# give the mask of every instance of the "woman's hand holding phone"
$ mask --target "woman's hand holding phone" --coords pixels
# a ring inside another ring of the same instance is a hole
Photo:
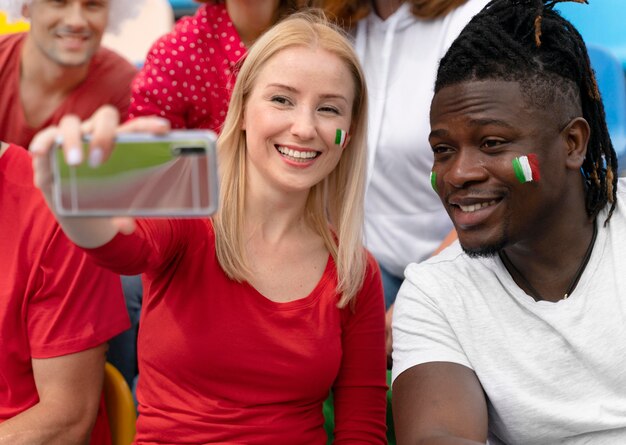
[[[148,132],[156,135],[165,134],[170,130],[169,122],[159,117],[145,117],[136,119],[119,126],[119,114],[114,107],[106,105],[98,109],[90,119],[83,122],[75,115],[64,116],[57,126],[48,127],[37,134],[33,139],[29,148],[33,158],[34,183],[41,190],[49,207],[56,217],[65,232],[77,245],[88,248],[98,247],[107,243],[119,232],[129,233],[134,230],[133,218],[61,218],[56,214],[53,199],[53,177],[50,162],[50,153],[60,140],[66,164],[75,166],[85,161],[82,148],[82,140],[85,135],[90,135],[88,162],[94,167],[107,160],[113,150],[116,136],[121,133]]]

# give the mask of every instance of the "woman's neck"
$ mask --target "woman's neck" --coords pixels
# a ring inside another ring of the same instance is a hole
[[[271,26],[275,23],[279,0],[227,0],[226,5],[227,11],[242,41],[247,48],[251,46],[257,38]]]
[[[404,0],[374,0],[373,3],[374,10],[381,19],[385,20],[391,16],[404,2]]]

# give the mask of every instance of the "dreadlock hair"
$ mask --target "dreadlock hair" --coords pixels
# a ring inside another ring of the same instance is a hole
[[[490,79],[519,82],[524,97],[533,105],[545,107],[561,99],[574,110],[568,121],[581,114],[590,126],[591,131],[585,159],[581,168],[585,184],[585,203],[588,216],[594,217],[610,202],[611,206],[605,224],[610,219],[616,204],[617,174],[618,170],[617,159],[607,128],[604,109],[595,77],[583,39],[573,25],[553,9],[555,4],[566,0],[493,0],[473,18],[452,45],[440,62],[435,87],[435,93],[447,86],[466,81]],[[588,0],[568,0],[586,4]]]

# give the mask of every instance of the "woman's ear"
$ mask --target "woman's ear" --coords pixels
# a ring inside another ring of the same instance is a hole
[[[568,168],[575,170],[580,169],[586,156],[587,148],[590,135],[590,128],[588,123],[583,117],[578,117],[573,119],[572,119],[562,131],[562,135],[565,141],[567,148],[567,155],[566,164]]]

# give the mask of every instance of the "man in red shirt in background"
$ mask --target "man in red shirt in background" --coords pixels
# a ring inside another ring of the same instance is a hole
[[[0,9],[7,12],[9,19],[15,19],[21,15],[30,21],[29,32],[0,36],[0,117],[0,139],[27,148],[32,138],[39,130],[57,123],[63,115],[72,113],[82,118],[90,117],[100,106],[107,104],[114,105],[125,118],[130,100],[130,86],[137,69],[119,55],[100,46],[102,36],[107,28],[115,30],[122,20],[135,15],[142,2],[138,1],[127,2],[123,0],[66,0],[61,2],[45,0],[0,0]],[[97,151],[92,163],[98,163]]]
[[[30,156],[23,148],[0,142],[0,400],[0,443],[21,444],[86,444],[91,434],[91,445],[110,445],[109,426],[101,402],[106,346],[106,341],[130,326],[121,290],[119,276],[98,267],[67,239],[48,210],[39,191],[34,188]]]
[[[124,21],[136,17],[143,6],[143,0],[67,0],[61,1],[39,0],[0,0],[0,9],[7,14],[9,20],[26,19],[31,23],[29,32],[0,36],[0,140],[27,148],[35,134],[42,129],[58,123],[62,116],[71,113],[83,118],[90,117],[101,105],[110,104],[117,108],[125,120],[130,102],[131,84],[137,69],[121,56],[100,46],[104,32],[117,32]],[[124,375],[131,386],[135,371],[135,342],[138,311],[131,309],[134,327],[113,342],[108,358]],[[135,305],[137,288],[141,288],[140,277],[123,277],[124,292],[129,296],[129,305]],[[96,151],[90,162],[97,165],[100,160]]]

